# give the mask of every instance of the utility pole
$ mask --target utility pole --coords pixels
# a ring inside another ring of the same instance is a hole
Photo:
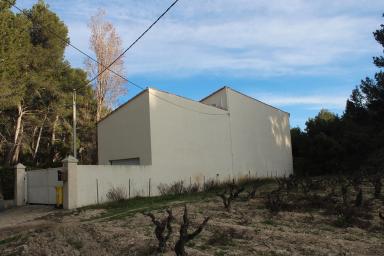
[[[76,140],[77,136],[76,131],[76,89],[73,89],[73,154],[74,158],[77,158],[77,153]]]

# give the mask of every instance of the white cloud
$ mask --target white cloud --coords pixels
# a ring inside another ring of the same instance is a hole
[[[311,1],[303,0],[235,0],[196,0],[192,1],[182,0],[125,56],[128,74],[158,74],[170,76],[190,75],[201,72],[224,72],[233,75],[260,77],[293,74],[319,74],[333,72],[343,72],[345,63],[352,63],[363,56],[379,54],[379,47],[373,39],[372,33],[382,21],[380,11],[384,6],[383,0],[315,0]],[[48,1],[54,10],[62,15],[70,30],[71,42],[88,52],[88,34],[86,25],[91,15],[100,7],[105,8],[109,17],[113,22],[122,36],[124,45],[128,46],[171,2],[162,0],[142,1],[135,0],[131,1],[113,0],[107,2],[98,0],[66,1]],[[84,58],[72,50],[67,50],[67,56],[74,65],[81,66]]]
[[[333,95],[329,96],[321,95],[312,95],[294,96],[270,95],[256,95],[255,98],[272,105],[285,107],[288,106],[305,106],[309,109],[317,109],[321,108],[336,109],[344,109],[348,96],[340,95]]]

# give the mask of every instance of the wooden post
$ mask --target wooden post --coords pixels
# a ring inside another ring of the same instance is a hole
[[[129,199],[131,196],[131,181],[129,177]]]
[[[98,179],[96,179],[96,188],[97,200],[97,204],[99,204],[99,192]]]
[[[203,175],[203,191],[205,191],[206,187],[205,175],[204,177]]]
[[[151,178],[149,178],[149,187],[148,194],[150,198],[151,195]]]

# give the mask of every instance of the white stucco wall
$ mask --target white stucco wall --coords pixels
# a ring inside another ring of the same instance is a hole
[[[161,183],[169,184],[180,180],[203,183],[203,179],[216,179],[221,181],[250,175],[259,177],[288,175],[293,172],[289,120],[289,114],[228,88],[224,88],[198,102],[157,90],[149,89],[117,110],[98,125],[99,161],[102,165],[94,166],[78,165],[77,176],[78,188],[77,193],[79,206],[89,205],[97,202],[97,186],[100,202],[106,201],[106,194],[112,187],[124,186],[128,192],[129,179],[131,181],[131,196],[139,195],[144,196],[148,195],[148,183],[151,178],[151,195],[158,195],[157,186]],[[140,156],[141,166],[110,166],[108,160],[132,158]],[[210,106],[213,104],[228,110]]]
[[[99,164],[110,164],[109,160],[115,160],[133,158],[140,158],[140,164],[146,165],[151,164],[151,144],[150,133],[149,110],[149,101],[148,92],[145,91],[117,109],[103,120],[99,122],[97,127],[98,135],[98,160]]]
[[[243,174],[256,172],[260,176],[283,176],[293,173],[291,142],[289,120],[289,114],[285,112],[268,105],[226,87],[228,102],[228,108],[230,115],[232,142],[232,146],[234,162],[234,169],[238,175]]]
[[[227,90],[227,89],[225,87],[221,89],[203,99],[199,102],[209,105],[212,105],[222,109],[228,110]]]
[[[232,170],[237,173],[245,174],[250,172],[262,176],[289,175],[292,171],[292,161],[289,114],[226,87],[201,100],[201,103],[171,94],[153,89],[149,89],[133,99],[98,124],[99,164],[110,164],[109,160],[125,159],[139,157],[141,165],[152,165],[158,167],[161,171],[165,168],[178,172],[193,172],[212,173],[220,170],[227,174],[232,174]],[[210,106],[215,105],[221,108]]]
[[[169,170],[171,176],[180,173],[193,174],[193,176],[214,175],[218,174],[227,176],[232,174],[231,161],[228,112],[223,110],[194,101],[159,91],[151,89],[150,103],[151,140],[152,152],[152,164],[159,169],[160,176],[165,170]],[[168,101],[174,103],[169,105]]]
[[[125,187],[128,194],[130,179],[131,187],[131,196],[147,196],[149,188],[149,179],[151,179],[151,195],[158,195],[158,184],[169,184],[183,180],[187,186],[190,182],[202,184],[204,180],[226,181],[235,178],[232,171],[232,160],[230,146],[230,133],[228,112],[214,107],[153,89],[150,89],[149,102],[150,109],[149,113],[145,113],[150,119],[150,135],[146,135],[152,140],[150,144],[152,156],[150,165],[132,166],[122,166],[100,165],[96,166],[78,165],[77,170],[78,196],[77,201],[78,207],[92,204],[105,202],[107,192],[113,187]],[[103,138],[112,137],[113,142],[109,147],[115,147],[117,143],[123,144],[127,143],[113,138],[121,132],[105,130],[109,135]],[[99,126],[99,132],[103,132],[103,129],[118,129],[114,119],[110,119],[111,124]],[[104,163],[108,164],[108,157],[112,157],[116,149],[109,149],[108,154],[99,160]],[[118,118],[132,118],[126,113]],[[98,154],[105,154],[107,149],[101,149]],[[130,132],[129,127],[123,132]],[[140,142],[134,142],[130,145],[135,145]]]
[[[157,166],[150,165],[146,166],[120,165],[78,165],[76,170],[77,192],[76,207],[80,207],[100,203],[108,202],[107,193],[113,188],[121,187],[125,188],[126,194],[129,197],[129,190],[131,198],[137,196],[149,196],[149,182],[151,189],[151,196],[159,195],[158,186],[161,184],[171,184],[182,180],[187,187],[190,183],[199,183],[202,188],[204,180],[208,180],[223,181],[229,178],[222,175],[216,178],[216,174],[211,176],[198,171],[194,172],[178,172],[171,168],[166,168],[162,169]]]

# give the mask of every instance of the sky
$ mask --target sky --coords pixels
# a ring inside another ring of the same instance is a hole
[[[224,86],[228,86],[290,113],[290,126],[305,128],[305,122],[324,108],[341,115],[345,107],[345,103],[351,92],[366,76],[371,77],[377,71],[372,62],[372,57],[382,55],[382,50],[371,34],[384,22],[384,1],[379,0],[237,0],[180,0],[169,13],[124,56],[125,68],[124,76],[143,87],[151,87],[163,90],[197,100]],[[129,46],[174,0],[46,0],[50,7],[68,27],[71,43],[89,54],[94,56],[89,47],[89,30],[87,25],[91,16],[101,8],[107,12],[106,19],[113,23],[122,39],[124,48]],[[68,47],[66,51],[66,59],[75,67],[84,68],[84,56]],[[119,105],[137,94],[140,90],[127,84],[128,93],[119,99]],[[18,0],[16,4],[22,8],[30,8],[37,0]]]

